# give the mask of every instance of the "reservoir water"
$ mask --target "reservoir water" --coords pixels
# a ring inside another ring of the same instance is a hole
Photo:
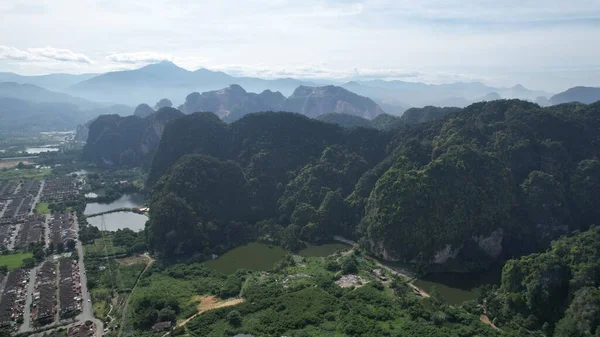
[[[442,301],[452,305],[458,305],[465,301],[476,299],[478,294],[478,287],[489,284],[500,284],[502,266],[492,266],[487,271],[467,273],[433,273],[418,279],[413,284],[429,293],[436,287],[441,297]]]
[[[45,147],[30,147],[26,148],[25,152],[29,154],[38,154],[46,152],[54,152],[59,151],[59,148]]]
[[[346,250],[352,247],[348,245],[339,243],[332,243],[328,244],[309,246],[299,252],[298,255],[305,257],[326,257],[335,253],[342,250]]]
[[[88,223],[101,229],[102,217],[104,217],[105,224],[107,230],[111,231],[115,231],[119,229],[128,228],[135,231],[143,230],[145,228],[145,224],[148,219],[148,217],[144,215],[136,213],[130,212],[116,212],[114,213],[105,214],[102,216],[95,216],[97,217],[87,218]]]
[[[134,208],[143,206],[144,199],[143,195],[139,194],[125,194],[120,198],[112,202],[108,203],[88,203],[85,208],[84,213],[86,215],[104,212],[121,208]]]
[[[206,266],[224,274],[231,274],[240,268],[257,271],[264,271],[271,270],[276,262],[280,261],[285,255],[285,251],[282,247],[268,245],[260,243],[251,243],[247,245],[236,247],[217,258],[217,259],[205,262]]]

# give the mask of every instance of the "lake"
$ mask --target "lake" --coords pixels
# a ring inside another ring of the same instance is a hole
[[[26,148],[25,152],[29,154],[38,154],[46,152],[54,152],[59,151],[59,148],[47,147],[30,147]]]
[[[251,243],[247,245],[236,247],[217,258],[217,259],[205,262],[206,266],[226,275],[234,273],[238,269],[245,269],[257,271],[264,271],[271,270],[274,264],[281,260],[285,256],[286,252],[283,248],[276,246],[272,246],[260,243]]]
[[[148,217],[144,215],[136,213],[130,212],[117,212],[106,214],[102,216],[98,216],[87,219],[88,223],[101,229],[102,229],[101,223],[103,216],[105,221],[106,229],[110,231],[115,231],[119,229],[128,228],[135,231],[143,230],[145,228],[145,224],[148,219]]]
[[[109,203],[87,203],[84,213],[86,215],[104,212],[116,209],[123,208],[134,208],[143,206],[144,199],[143,195],[139,194],[126,194],[114,201]]]
[[[488,284],[499,284],[502,270],[501,266],[492,266],[486,271],[475,273],[433,273],[416,280],[413,284],[429,293],[431,292],[434,286],[438,289],[440,295],[443,301],[449,304],[454,305],[460,304],[465,301],[476,299],[478,294],[477,287]]]
[[[345,244],[337,243],[333,243],[329,244],[325,244],[321,245],[309,246],[299,252],[298,255],[305,257],[326,257],[335,253],[342,250],[346,250],[352,247]]]

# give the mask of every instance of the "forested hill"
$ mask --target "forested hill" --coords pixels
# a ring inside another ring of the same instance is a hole
[[[248,115],[228,126],[212,113],[197,113],[175,120],[167,126],[153,161],[149,177],[152,205],[149,239],[164,238],[155,233],[168,234],[170,239],[155,247],[159,253],[170,254],[219,251],[236,244],[236,240],[261,237],[291,248],[305,242],[328,240],[336,233],[354,237],[370,252],[388,259],[429,264],[433,263],[467,269],[484,267],[493,259],[525,254],[546,247],[552,239],[576,229],[584,229],[600,220],[600,199],[595,195],[600,186],[599,154],[600,104],[568,104],[545,108],[518,99],[474,104],[462,110],[451,113],[441,120],[398,128],[388,132],[362,128],[347,129],[288,113],[261,113]],[[233,202],[224,191],[237,195]]]
[[[104,166],[140,166],[149,165],[160,140],[165,126],[170,121],[184,115],[181,111],[172,108],[164,107],[144,118],[134,115],[123,117],[116,115],[101,115],[90,123],[88,132],[87,141],[84,146],[82,155],[83,159]]]
[[[439,107],[427,106],[423,108],[410,108],[400,117],[395,116],[383,113],[371,120],[358,116],[341,113],[330,113],[316,117],[317,121],[318,120],[348,128],[357,127],[369,127],[382,130],[391,130],[402,126],[427,122],[443,118],[447,115],[461,110],[460,108],[448,107],[441,108]]]
[[[600,243],[600,227],[596,227],[571,237],[565,237],[552,243],[552,248],[543,253],[527,256],[507,262],[503,270],[502,281],[499,289],[484,291],[481,297],[485,299],[488,316],[496,321],[500,327],[507,326],[517,331],[540,330],[547,336],[563,337],[582,336],[598,336],[600,332]]]

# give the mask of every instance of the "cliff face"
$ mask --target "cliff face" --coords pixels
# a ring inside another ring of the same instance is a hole
[[[291,96],[286,99],[281,108],[282,111],[296,112],[311,117],[315,117],[330,113],[342,113],[362,117],[368,119],[373,119],[384,112],[375,102],[366,97],[355,94],[343,88],[335,86],[314,87],[300,86],[294,92]]]
[[[158,111],[144,118],[133,116],[121,117],[117,115],[102,115],[90,123],[86,144],[83,149],[83,158],[102,166],[143,166],[149,164],[158,145],[165,126],[170,121],[184,115],[180,111],[172,108],[163,108]],[[84,126],[81,126],[81,138],[85,132]]]
[[[369,119],[373,119],[384,112],[375,102],[368,98],[357,95],[343,88],[334,86],[316,87],[299,86],[291,96],[286,99],[281,93],[266,90],[259,94],[248,93],[240,85],[232,85],[220,90],[205,92],[201,94],[196,92],[187,96],[182,111],[187,114],[203,111],[213,112],[224,121],[231,122],[236,120],[249,113],[267,111],[278,111],[295,112],[311,117],[315,117],[331,113],[352,115]]]
[[[234,121],[249,113],[256,112],[277,110],[286,98],[280,93],[267,90],[259,94],[251,93],[246,92],[240,85],[231,85],[228,87],[220,90],[205,92],[201,94],[197,92],[192,93],[186,97],[186,101],[183,107],[183,113],[190,114],[196,112],[210,111],[214,113],[220,118],[227,121]]]

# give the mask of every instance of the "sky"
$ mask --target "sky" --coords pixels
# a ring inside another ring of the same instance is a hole
[[[600,0],[594,0],[300,0],[230,0],[208,1],[182,0],[1,0],[0,6],[0,70],[28,75],[62,72],[71,73],[96,73],[135,68],[162,60],[169,60],[189,70],[201,68],[224,71],[230,74],[268,78],[287,77],[338,80],[382,78],[431,83],[446,83],[460,81],[478,81],[497,86],[525,85],[530,88],[558,92],[575,85],[600,86]]]

